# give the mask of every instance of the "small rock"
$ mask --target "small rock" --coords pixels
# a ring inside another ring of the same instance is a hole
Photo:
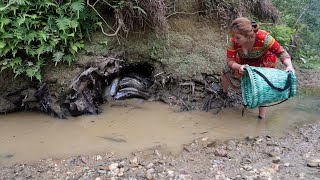
[[[286,167],[289,167],[290,165],[290,163],[284,163],[285,168]]]
[[[250,136],[248,136],[244,139],[248,141],[253,141],[254,139],[254,137]]]
[[[309,160],[307,164],[309,167],[316,167],[320,166],[320,159],[312,159],[314,160]]]
[[[274,163],[279,163],[281,161],[279,156],[277,156],[271,161]]]
[[[161,155],[158,150],[155,150],[154,153],[159,157],[161,157]]]
[[[98,170],[98,173],[101,174],[106,174],[107,171],[103,170]]]
[[[115,171],[113,170],[117,169],[119,164],[117,163],[112,163],[112,164],[108,166],[108,169],[111,171]]]
[[[218,144],[217,143],[216,141],[210,141],[209,143],[208,141],[207,147],[214,147]]]
[[[203,137],[199,143],[200,146],[203,147],[207,147],[208,145],[208,137],[204,137],[204,139]]]
[[[277,172],[279,171],[279,167],[280,167],[278,164],[274,164],[270,167],[273,169]]]
[[[96,180],[103,180],[99,177],[98,177],[96,178],[94,179]]]
[[[120,173],[124,173],[125,169],[123,168],[121,168],[119,169]]]
[[[273,175],[277,173],[277,171],[275,169],[271,168],[266,168],[265,170],[271,174]]]
[[[247,171],[249,171],[253,169],[252,166],[248,165],[244,165],[243,169]]]
[[[209,138],[207,137],[205,137],[200,140],[202,141],[208,141]]]
[[[230,146],[235,146],[236,145],[235,141],[231,140],[230,140],[226,143]]]
[[[154,165],[155,164],[151,163],[147,165],[146,168],[149,169],[153,167]]]
[[[263,170],[260,174],[261,177],[271,177],[272,176],[270,172],[264,171]]]
[[[169,175],[174,174],[174,171],[170,170],[167,171],[167,172]]]
[[[227,146],[227,150],[232,151],[233,150],[233,146],[229,146],[231,145]]]
[[[16,166],[14,172],[17,173],[18,173],[24,169],[20,166],[17,167]]]
[[[152,168],[150,169],[148,169],[146,173],[146,178],[150,180],[151,179],[153,179],[153,173],[156,171]]]
[[[96,157],[97,162],[98,160],[102,160],[102,156],[101,155],[99,155],[97,156]]]
[[[134,165],[138,165],[138,161],[137,157],[135,157],[129,161],[131,162],[130,163]]]
[[[191,152],[191,147],[185,145],[183,148],[185,151],[190,152]]]
[[[223,149],[218,148],[218,149],[215,150],[214,154],[217,156],[222,157],[226,157],[227,156],[227,152]]]
[[[302,179],[305,177],[305,173],[300,173],[298,177]]]
[[[113,170],[114,174],[119,174],[120,170],[121,169],[117,168]]]
[[[258,177],[254,180],[270,180],[272,178],[264,177]]]
[[[309,167],[318,167],[319,163],[312,162],[308,162],[307,165]]]
[[[192,178],[192,176],[190,175],[181,174],[178,176],[178,180],[191,180]]]
[[[89,163],[88,162],[86,158],[82,156],[83,157],[80,157],[81,162],[83,162],[85,164]]]
[[[125,174],[123,172],[119,172],[118,175],[118,177],[121,177]]]
[[[271,151],[268,155],[271,157],[275,157],[280,156],[280,153],[276,151]]]

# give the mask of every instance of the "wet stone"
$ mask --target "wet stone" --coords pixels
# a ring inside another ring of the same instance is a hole
[[[274,157],[275,158],[271,161],[274,163],[280,163],[281,160],[279,156],[278,156]]]
[[[98,173],[101,174],[106,174],[107,171],[103,170],[98,170]]]
[[[191,175],[187,175],[181,174],[178,176],[178,180],[191,180],[192,179]]]
[[[112,164],[108,166],[108,169],[111,171],[113,171],[118,168],[118,163],[112,163]]]
[[[226,150],[219,148],[215,150],[214,154],[217,156],[222,157],[226,157],[227,155],[227,154]]]
[[[254,139],[254,137],[252,136],[248,136],[244,139],[248,141],[253,141]]]
[[[305,177],[305,173],[301,173],[297,176],[301,179],[303,179]]]
[[[149,179],[153,179],[153,174],[155,171],[153,168],[152,169],[148,169],[146,173],[146,178]]]
[[[276,151],[271,151],[271,152],[267,154],[271,157],[276,157],[280,156],[280,153]]]
[[[233,146],[227,146],[227,150],[231,151],[232,150],[234,149]]]
[[[306,164],[310,167],[318,167],[318,163],[314,163],[310,162]]]
[[[235,146],[236,145],[235,141],[231,140],[230,140],[227,142],[228,146]]]

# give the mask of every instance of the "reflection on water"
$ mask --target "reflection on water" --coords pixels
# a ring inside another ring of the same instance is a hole
[[[241,117],[241,108],[225,110],[216,115],[212,113],[200,112],[190,112],[178,113],[174,112],[165,104],[154,102],[142,102],[134,100],[126,102],[126,107],[105,105],[103,108],[105,113],[95,116],[83,116],[66,120],[55,119],[43,114],[23,112],[5,115],[0,115],[0,165],[24,161],[34,161],[42,158],[55,157],[57,158],[74,155],[113,152],[120,156],[129,154],[131,152],[148,148],[158,145],[164,146],[170,151],[176,153],[180,151],[182,144],[188,143],[197,138],[204,137],[208,137],[214,139],[220,139],[241,138],[250,135],[257,135],[266,133],[276,136],[283,135],[295,126],[299,126],[317,121],[319,121],[320,109],[320,98],[316,92],[307,96],[299,95],[291,100],[277,106],[273,106],[269,110],[266,123],[259,126],[257,118],[257,110],[252,110],[246,111],[244,117]]]

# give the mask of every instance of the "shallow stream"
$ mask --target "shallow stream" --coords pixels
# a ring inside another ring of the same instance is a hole
[[[156,146],[160,146],[173,153],[179,153],[182,149],[182,145],[190,142],[195,139],[203,137],[208,137],[214,139],[224,140],[266,134],[274,136],[283,136],[295,127],[318,121],[320,121],[320,90],[303,90],[298,96],[286,102],[276,106],[271,107],[268,112],[267,122],[261,124],[257,119],[257,110],[247,110],[242,118],[241,113],[242,108],[228,109],[222,110],[218,115],[211,112],[175,112],[168,105],[157,102],[143,102],[139,100],[124,101],[103,106],[103,113],[96,115],[76,117],[70,117],[66,120],[56,119],[44,114],[29,112],[23,112],[4,115],[0,115],[0,165],[6,165],[18,162],[35,161],[45,158],[62,158],[68,156],[84,154],[86,155],[113,152],[120,156],[125,156],[132,152],[142,150]]]

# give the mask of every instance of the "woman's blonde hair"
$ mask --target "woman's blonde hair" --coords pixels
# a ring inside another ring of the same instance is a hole
[[[243,17],[238,17],[240,18],[236,18],[231,24],[231,26],[230,28],[231,32],[235,32],[241,34],[250,39],[255,37],[255,33],[257,32],[259,28],[257,23],[254,21],[252,21],[247,18]]]

